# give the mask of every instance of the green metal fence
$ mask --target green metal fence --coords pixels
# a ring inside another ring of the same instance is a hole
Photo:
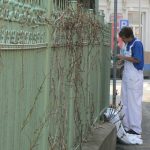
[[[91,10],[86,10],[81,7],[77,7],[75,1],[65,4],[66,1],[62,1],[60,10],[54,10],[54,1],[47,2],[37,1],[33,6],[33,1],[29,3],[23,3],[15,1],[9,2],[5,1],[0,4],[1,9],[0,34],[0,121],[0,150],[69,150],[82,149],[82,144],[85,140],[93,124],[99,120],[99,114],[104,108],[108,106],[109,100],[110,43],[110,26],[104,23],[102,14],[95,16]]]

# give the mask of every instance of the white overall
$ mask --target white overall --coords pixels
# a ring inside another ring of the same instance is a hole
[[[140,134],[142,131],[141,127],[142,117],[142,104],[143,86],[143,71],[141,70],[137,70],[134,66],[132,62],[126,61],[125,60],[124,67],[122,82],[121,97],[121,102],[123,106],[123,112],[125,115],[123,119],[123,124],[126,130],[127,130],[131,129]],[[131,56],[131,48],[137,40],[136,39],[130,47],[128,52],[125,49],[125,54],[123,55],[130,56]]]

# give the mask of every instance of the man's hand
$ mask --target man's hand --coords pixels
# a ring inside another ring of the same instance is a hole
[[[117,63],[117,65],[121,65],[125,62],[122,60],[118,60]]]
[[[124,58],[126,57],[120,54],[118,54],[117,57],[118,59],[122,60],[126,59]]]

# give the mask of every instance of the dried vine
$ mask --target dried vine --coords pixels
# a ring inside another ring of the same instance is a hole
[[[88,58],[92,50],[94,45],[101,45],[103,41],[103,30],[104,26],[96,16],[94,13],[86,10],[80,4],[77,6],[77,10],[72,9],[74,8],[69,7],[62,11],[56,11],[51,14],[51,19],[48,21],[52,28],[52,47],[56,55],[53,59],[58,63],[52,65],[55,65],[55,73],[57,70],[58,77],[56,82],[52,76],[53,94],[55,103],[55,106],[59,105],[57,112],[61,114],[57,116],[56,123],[57,121],[57,131],[54,137],[50,132],[48,140],[50,146],[50,150],[61,148],[59,149],[63,150],[67,150],[66,140],[61,141],[66,137],[61,136],[66,134],[66,126],[65,126],[67,119],[67,111],[64,102],[66,99],[64,92],[60,92],[61,94],[61,98],[57,96],[56,90],[59,81],[60,90],[65,87],[63,86],[73,87],[74,91],[74,95],[73,99],[74,103],[74,118],[76,134],[76,141],[74,147],[77,147],[78,143],[83,143],[81,142],[86,141],[85,137],[85,133],[83,133],[83,126],[85,126],[82,121],[81,112],[81,104],[80,99],[82,98],[85,103],[86,99],[85,93],[88,85],[85,86],[83,82],[84,80],[81,74],[86,70],[85,66],[83,65],[84,61],[90,63],[84,57],[84,47],[87,46],[89,47]],[[63,48],[67,57],[64,59],[68,59],[69,65],[68,70],[65,70],[63,65],[61,62],[63,58],[59,57],[57,51],[61,48]],[[94,105],[92,101],[91,105],[91,110],[90,119],[93,120],[92,115],[93,117],[94,111]],[[99,53],[99,49],[93,58],[94,60]],[[93,66],[95,61],[91,59],[92,64]],[[89,93],[90,98],[92,99],[92,93]],[[66,77],[66,81],[64,81],[64,77]],[[89,129],[89,125],[85,127]],[[89,69],[87,72],[89,73]],[[63,74],[63,78],[61,77]],[[61,103],[61,107],[60,104],[58,104]]]

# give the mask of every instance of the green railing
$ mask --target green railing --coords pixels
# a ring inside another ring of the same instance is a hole
[[[108,106],[109,102],[110,44],[110,25],[104,24],[103,15],[101,14],[94,15],[93,10],[88,10],[76,5],[76,1],[70,2],[62,9],[56,11],[49,9],[53,7],[53,1],[47,3],[39,2],[33,9],[33,4],[25,4],[14,2],[8,2],[1,3],[2,8],[11,8],[7,16],[2,9],[0,35],[0,120],[0,150],[73,150],[82,149],[82,144],[86,139],[92,127],[95,123],[99,123],[100,119],[100,114],[103,109]],[[18,12],[13,11],[13,7],[17,7]],[[15,13],[22,14],[15,16]],[[28,16],[25,20],[24,15]],[[45,9],[45,3],[48,7]],[[40,7],[41,3],[44,7]]]

